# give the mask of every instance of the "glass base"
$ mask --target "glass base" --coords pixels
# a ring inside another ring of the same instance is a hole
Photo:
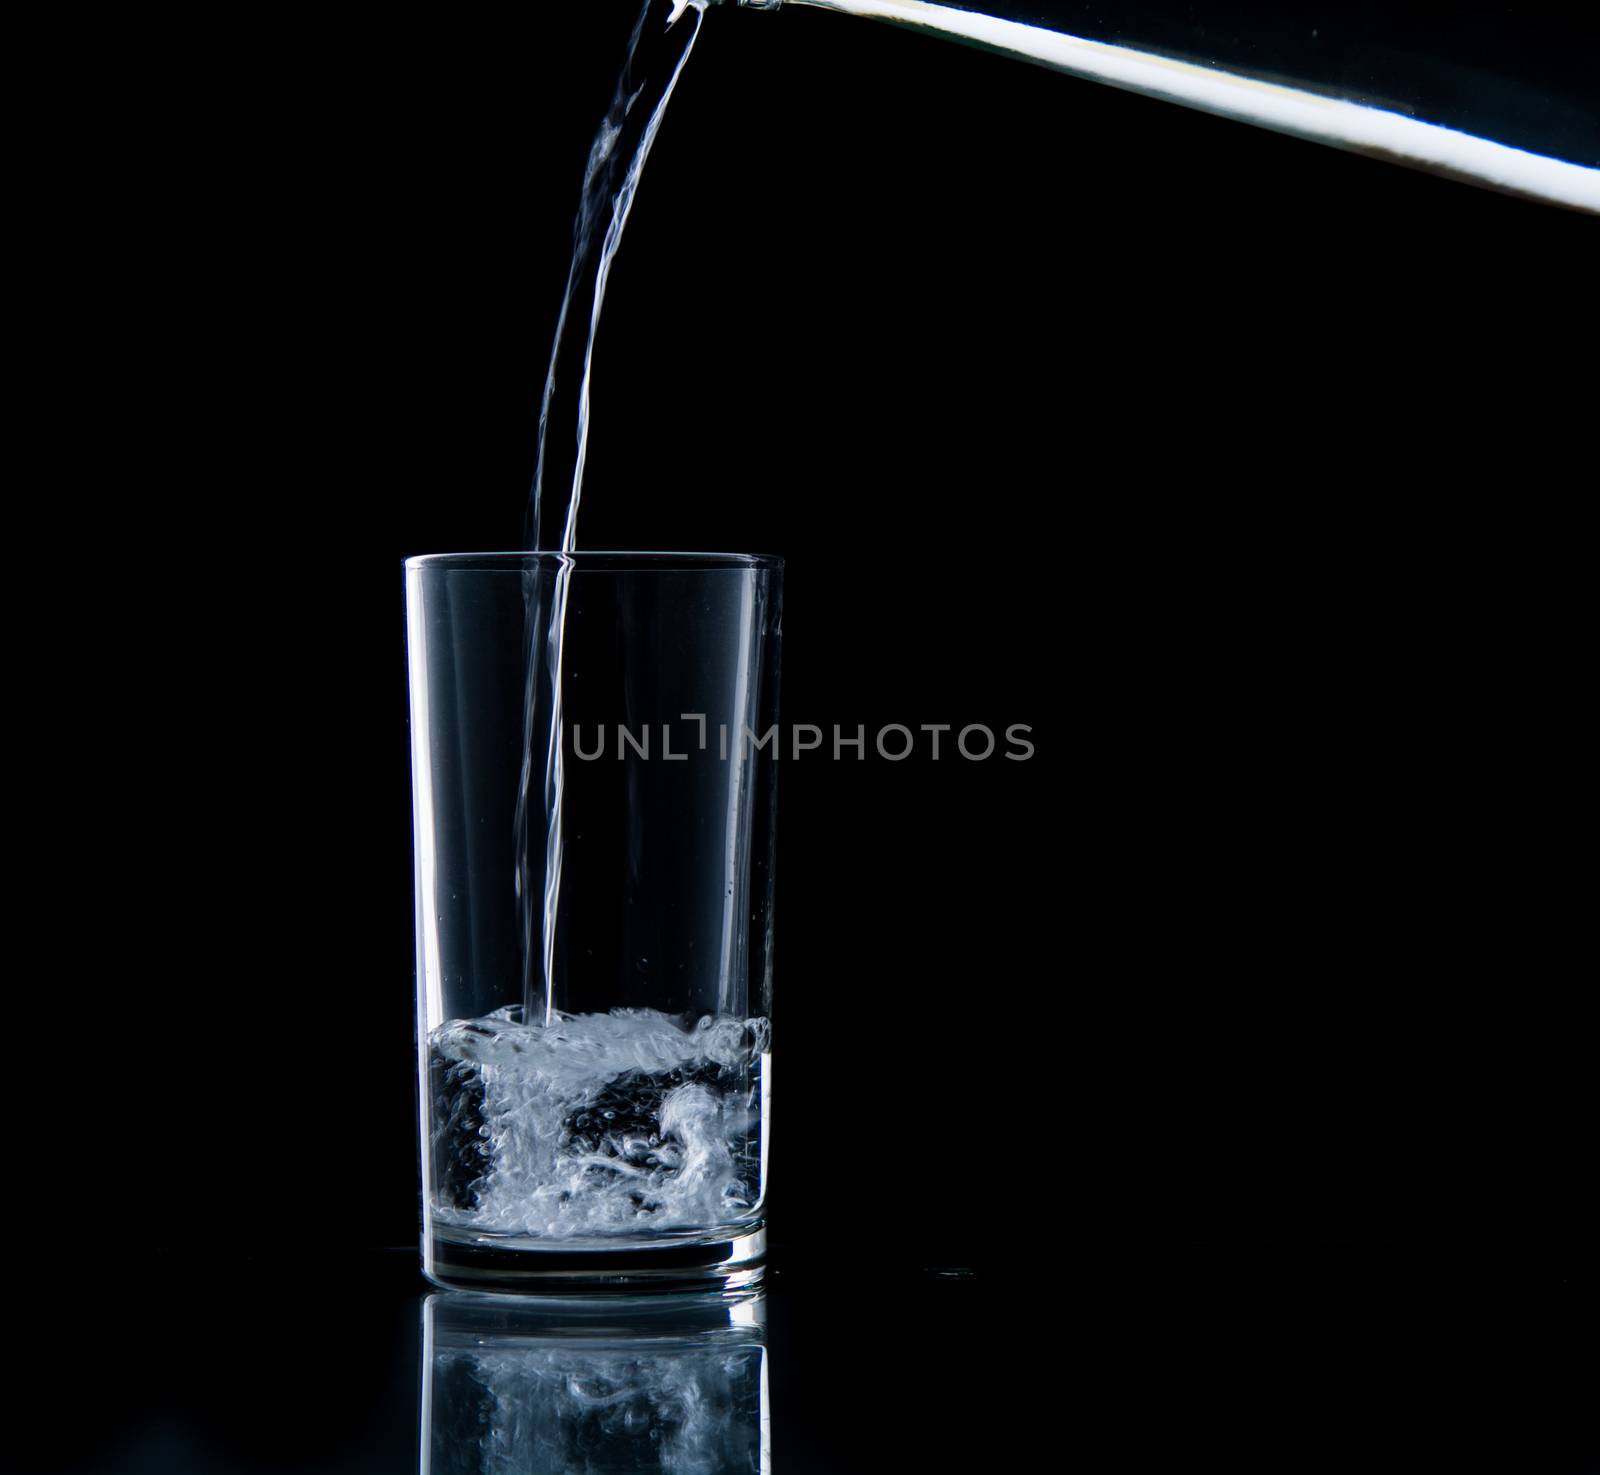
[[[754,1290],[765,1273],[766,1231],[760,1224],[734,1233],[697,1240],[675,1240],[661,1244],[552,1248],[523,1241],[519,1245],[498,1244],[436,1227],[423,1239],[424,1275],[444,1289],[523,1292],[544,1295],[640,1294]]]

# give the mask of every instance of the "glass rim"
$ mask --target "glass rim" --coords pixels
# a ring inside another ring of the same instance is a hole
[[[781,555],[721,552],[619,550],[582,550],[566,553],[550,550],[500,551],[410,555],[403,560],[407,572],[432,569],[492,572],[514,571],[543,565],[614,570],[645,569],[703,571],[723,569],[782,569],[784,561]]]

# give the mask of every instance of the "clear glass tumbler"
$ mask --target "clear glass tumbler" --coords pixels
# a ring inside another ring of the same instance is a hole
[[[782,560],[754,555],[596,553],[422,555],[406,562],[415,824],[418,1021],[425,1273],[442,1285],[534,1289],[748,1287],[760,1277],[769,1132],[774,839]]]

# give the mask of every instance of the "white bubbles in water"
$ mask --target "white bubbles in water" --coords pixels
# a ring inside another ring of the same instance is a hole
[[[767,1020],[707,1016],[687,1031],[659,1011],[619,1009],[608,1014],[558,1015],[552,1023],[523,1024],[515,1005],[480,1019],[448,1022],[430,1037],[429,1088],[432,1095],[433,1214],[439,1224],[493,1234],[571,1239],[588,1235],[647,1234],[738,1223],[751,1217],[760,1200],[761,1083],[770,1032]]]

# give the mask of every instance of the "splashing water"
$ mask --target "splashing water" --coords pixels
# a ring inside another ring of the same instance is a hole
[[[516,1005],[478,1020],[448,1022],[430,1033],[429,1088],[432,1098],[432,1207],[435,1223],[481,1234],[560,1239],[596,1235],[647,1236],[747,1221],[757,1212],[763,1190],[762,1131],[770,1033],[766,1020],[706,1016],[688,1031],[654,1009],[618,1009],[609,1014],[557,1015],[552,1023],[524,1024]]]

